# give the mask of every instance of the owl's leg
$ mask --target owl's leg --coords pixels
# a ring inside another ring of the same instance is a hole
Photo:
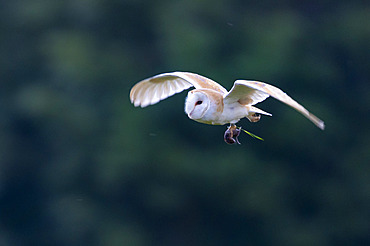
[[[224,136],[224,141],[228,144],[233,144],[235,143],[240,144],[239,139],[238,141],[238,137],[240,134],[240,128],[236,127],[236,125],[231,123],[227,130],[225,131]]]

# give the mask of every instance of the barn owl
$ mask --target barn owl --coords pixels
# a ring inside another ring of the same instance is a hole
[[[230,144],[239,143],[238,138],[241,128],[237,128],[235,124],[241,119],[245,117],[252,122],[260,121],[261,115],[273,116],[271,114],[253,106],[271,96],[292,107],[302,114],[323,131],[325,127],[324,122],[310,112],[277,87],[262,82],[247,80],[236,80],[230,91],[228,91],[218,83],[208,78],[194,73],[186,72],[170,72],[157,75],[141,81],[134,85],[130,92],[130,99],[136,108],[139,106],[144,107],[155,104],[164,99],[191,87],[195,87],[195,89],[189,91],[185,103],[185,112],[189,118],[198,122],[213,125],[219,125],[230,124],[224,135],[225,142]]]

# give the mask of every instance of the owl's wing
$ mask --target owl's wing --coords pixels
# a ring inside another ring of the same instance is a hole
[[[165,73],[157,75],[139,82],[131,89],[130,94],[130,99],[134,106],[139,106],[144,107],[155,104],[164,99],[189,88],[193,86],[197,89],[202,88],[206,88],[214,90],[226,94],[227,90],[217,83],[208,78],[197,74],[186,72],[173,72],[169,73]]]
[[[323,130],[325,127],[324,122],[317,117],[311,113],[285,93],[277,87],[261,82],[255,81],[241,80],[237,80],[232,88],[224,97],[224,101],[234,102],[238,101],[240,103],[244,105],[253,105],[258,103],[262,101],[271,96],[288,105],[295,109],[302,114],[311,121],[318,127]]]

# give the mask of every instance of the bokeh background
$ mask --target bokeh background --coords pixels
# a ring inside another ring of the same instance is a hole
[[[9,246],[34,245],[102,245],[106,246],[183,245],[275,245],[279,246],[370,245],[370,93],[370,5],[368,1],[315,1],[301,0],[267,1],[216,0],[188,1],[156,0],[147,1],[133,0],[0,0],[0,245]],[[136,108],[129,102],[129,90],[137,82],[152,75],[171,71],[191,71],[210,77],[230,89],[235,79],[254,79],[268,82],[281,88],[326,122],[326,131],[320,130],[298,113],[272,98],[257,106],[272,113],[274,117],[264,117],[254,125],[244,118],[238,125],[264,138],[264,143],[245,134],[240,137],[241,146],[229,146],[222,141],[226,126],[208,126],[189,120],[183,111],[185,92],[147,108]]]

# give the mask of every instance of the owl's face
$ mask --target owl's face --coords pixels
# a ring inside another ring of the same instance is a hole
[[[185,111],[189,118],[195,120],[199,120],[203,118],[203,117],[206,113],[210,105],[210,101],[206,93],[205,93],[201,91],[192,90],[191,92],[190,90],[186,99],[185,107]]]

